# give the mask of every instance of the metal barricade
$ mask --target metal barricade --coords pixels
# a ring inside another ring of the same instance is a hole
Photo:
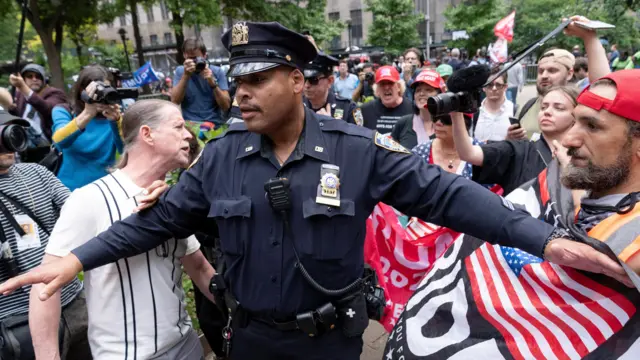
[[[525,83],[535,83],[537,78],[538,65],[536,64],[528,64],[526,65],[525,66]]]

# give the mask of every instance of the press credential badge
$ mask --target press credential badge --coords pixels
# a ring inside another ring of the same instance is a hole
[[[28,249],[37,248],[41,246],[41,241],[39,236],[38,227],[36,223],[27,215],[20,214],[15,216],[16,221],[26,234],[22,237],[18,232],[14,230],[15,235],[17,240],[17,245],[18,251],[24,251]]]

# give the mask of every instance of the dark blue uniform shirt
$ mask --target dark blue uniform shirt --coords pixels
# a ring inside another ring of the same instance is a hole
[[[318,111],[330,104],[331,106],[331,117],[345,121],[350,124],[363,125],[362,117],[360,110],[354,102],[348,99],[337,96],[330,90],[328,93],[327,100],[323,106],[319,109],[314,109],[308,99],[304,96],[304,103],[306,107],[315,111]],[[360,117],[359,121],[356,117]]]
[[[394,151],[394,143],[385,142],[372,130],[319,116],[306,108],[305,126],[297,147],[281,168],[275,157],[268,139],[258,134],[248,132],[243,124],[233,124],[225,135],[208,143],[195,165],[183,174],[177,184],[165,193],[153,208],[116,223],[108,230],[74,251],[86,271],[127,256],[149,251],[171,237],[184,238],[215,221],[219,228],[222,249],[227,266],[225,277],[238,301],[248,310],[292,314],[316,308],[329,300],[308,285],[294,266],[295,260],[291,245],[294,241],[303,263],[312,276],[327,289],[343,287],[362,275],[364,263],[365,222],[377,203],[382,201],[407,214],[487,240],[522,249],[538,256],[554,227],[531,217],[481,186],[431,165],[400,147]],[[281,218],[272,210],[265,195],[264,183],[275,177],[289,178],[293,207],[289,218],[294,238],[287,235]],[[316,204],[316,192],[320,179],[321,164],[340,166],[340,208]]]

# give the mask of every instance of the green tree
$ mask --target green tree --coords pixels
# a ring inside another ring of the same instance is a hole
[[[324,10],[326,6],[326,0],[293,0],[283,1],[245,0],[241,1],[235,0],[221,0],[222,12],[223,16],[239,20],[262,21],[276,21],[293,30],[300,32],[306,30],[310,31],[319,46],[329,41],[334,37],[340,34],[345,25],[341,22],[327,20],[324,15]]]
[[[460,39],[452,42],[448,45],[467,49],[471,53],[475,53],[476,49],[488,46],[490,43],[495,41],[495,37],[493,30],[496,23],[502,18],[506,16],[509,12],[504,5],[503,0],[469,0],[462,3],[455,7],[451,6],[445,10],[445,16],[447,20],[445,27],[450,30],[455,31],[466,31],[469,39]]]
[[[421,19],[421,15],[414,12],[414,2],[410,0],[364,0],[367,6],[367,10],[372,12],[374,17],[373,23],[369,29],[369,35],[367,40],[370,45],[383,47],[385,51],[396,55],[411,47],[421,43],[417,29],[417,26]]]
[[[20,19],[21,14],[19,12],[15,3],[9,2],[7,8],[4,8],[4,13],[0,17],[0,41],[3,45],[0,49],[0,61],[6,62],[7,61],[14,62],[16,54],[16,45],[19,33]],[[24,40],[27,42],[34,39],[37,35],[31,26],[27,23],[25,27]],[[23,47],[22,55],[26,56],[28,52],[24,46]]]
[[[51,75],[51,82],[54,86],[62,88],[64,84],[64,75],[62,65],[62,52],[65,26],[72,22],[77,23],[103,22],[104,18],[103,14],[111,14],[107,9],[111,7],[109,3],[97,0],[67,0],[63,1],[57,0],[28,0],[28,6],[27,19],[41,40]],[[15,4],[21,4],[23,0],[0,0],[0,8],[5,9],[11,8]]]
[[[215,0],[165,0],[165,4],[167,8],[172,14],[172,18],[171,25],[175,33],[177,54],[176,59],[178,63],[182,64],[184,60],[182,53],[182,47],[184,40],[184,26],[214,26],[222,24],[222,20],[220,8],[220,4]]]

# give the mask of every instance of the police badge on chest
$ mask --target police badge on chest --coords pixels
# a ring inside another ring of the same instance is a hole
[[[340,207],[340,194],[339,167],[331,164],[324,164],[321,166],[320,181],[317,191],[316,203],[337,207]]]

